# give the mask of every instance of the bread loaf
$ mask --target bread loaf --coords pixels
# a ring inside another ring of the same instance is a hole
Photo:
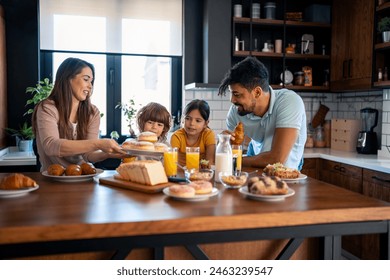
[[[136,161],[127,163],[123,163],[115,170],[118,172],[122,179],[142,184],[147,185],[155,185],[168,182],[162,163],[160,161],[152,160],[140,160]]]

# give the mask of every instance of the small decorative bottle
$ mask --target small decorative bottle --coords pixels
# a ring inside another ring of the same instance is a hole
[[[378,82],[383,80],[383,78],[382,69],[380,68],[378,68]]]
[[[388,74],[387,67],[385,67],[384,70],[383,76],[383,80],[386,81],[388,80]]]
[[[218,144],[216,148],[215,167],[215,180],[216,182],[220,182],[219,176],[219,172],[228,172],[228,174],[232,174],[233,172],[233,163],[232,148],[230,144],[230,137],[232,137],[228,134],[218,134]]]

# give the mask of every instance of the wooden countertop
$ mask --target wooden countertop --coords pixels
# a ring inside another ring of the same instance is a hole
[[[77,183],[65,183],[52,181],[38,173],[24,173],[36,180],[41,188],[23,197],[0,199],[0,244],[6,244],[41,241],[148,235],[170,233],[180,233],[259,228],[336,223],[343,222],[390,220],[390,204],[374,199],[310,178],[289,186],[296,191],[295,195],[278,202],[264,202],[245,199],[237,190],[225,190],[221,184],[216,185],[221,192],[218,196],[206,201],[198,202],[186,202],[173,200],[162,193],[149,194],[107,186],[100,185],[97,180]],[[114,171],[105,171],[101,176],[114,175]]]

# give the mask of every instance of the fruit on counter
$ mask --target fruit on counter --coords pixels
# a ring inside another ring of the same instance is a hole
[[[235,133],[234,140],[231,139],[230,142],[233,145],[241,145],[243,143],[244,139],[244,127],[242,123],[243,122],[239,122],[235,128],[233,132]]]

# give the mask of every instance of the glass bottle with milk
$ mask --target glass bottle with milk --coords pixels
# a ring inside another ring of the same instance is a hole
[[[230,137],[232,137],[228,134],[218,134],[218,144],[216,149],[215,166],[215,175],[216,173],[215,180],[218,182],[220,182],[218,174],[220,173],[218,172],[229,172],[232,174],[233,167],[232,164],[233,160],[232,153],[232,148],[230,144]]]

